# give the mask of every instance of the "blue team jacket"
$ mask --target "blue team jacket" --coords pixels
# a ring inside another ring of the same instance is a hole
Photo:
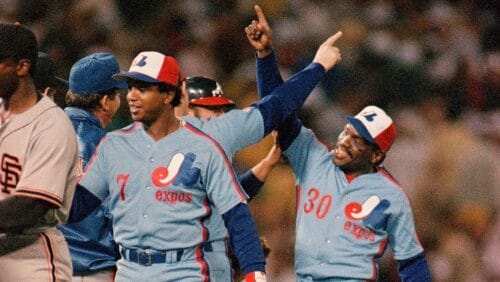
[[[118,250],[113,238],[111,216],[109,212],[109,201],[105,200],[97,209],[80,222],[63,225],[58,227],[64,235],[68,243],[73,265],[73,271],[74,275],[86,274],[98,271],[110,269],[114,269],[116,262],[119,258]],[[100,121],[93,114],[81,109],[72,107],[68,107],[64,109],[71,121],[77,134],[80,156],[83,160],[83,167],[84,169],[102,137],[106,134],[106,130],[102,128]]]

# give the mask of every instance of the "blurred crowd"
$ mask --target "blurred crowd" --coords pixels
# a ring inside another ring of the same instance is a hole
[[[37,35],[40,51],[47,52],[56,64],[58,76],[67,78],[72,64],[92,52],[109,51],[116,55],[122,69],[128,69],[128,63],[139,51],[154,50],[177,57],[184,76],[200,75],[214,78],[220,82],[227,96],[237,102],[240,108],[247,106],[257,99],[255,76],[255,56],[242,30],[255,18],[253,6],[258,3],[264,10],[273,30],[275,48],[284,78],[310,63],[318,44],[339,29],[345,33],[338,45],[342,52],[343,62],[329,73],[308,100],[301,114],[305,124],[316,132],[318,138],[328,146],[332,146],[345,122],[345,116],[356,113],[367,104],[377,104],[393,116],[398,127],[398,137],[384,164],[400,182],[412,204],[418,233],[427,254],[434,281],[500,281],[500,215],[496,211],[500,210],[500,98],[499,5],[495,0],[416,1],[392,0],[354,1],[320,0],[227,1],[223,0],[171,1],[153,0],[130,1],[108,0],[63,1],[55,0],[0,0],[0,21],[18,21],[30,27]],[[290,281],[294,280],[293,259],[295,196],[293,174],[284,162],[273,171],[262,192],[250,205],[261,233],[267,240],[271,249],[267,268],[270,281]],[[269,138],[241,152],[235,162],[241,171],[248,169],[266,155],[273,141]],[[380,277],[382,281],[397,281],[395,268],[388,252],[382,259]],[[109,129],[118,128],[130,122],[128,110],[124,107]]]

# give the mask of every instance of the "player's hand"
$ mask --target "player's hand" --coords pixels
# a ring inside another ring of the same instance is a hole
[[[257,16],[257,20],[253,20],[250,25],[245,28],[245,32],[248,40],[251,45],[257,52],[258,57],[262,58],[268,55],[272,52],[273,48],[272,43],[272,31],[267,21],[261,8],[257,5],[255,5],[255,11]]]
[[[247,282],[267,282],[266,274],[264,272],[256,271],[254,272],[246,273],[244,281]]]
[[[272,131],[272,135],[274,139],[274,144],[270,151],[269,151],[267,155],[267,156],[262,160],[266,162],[271,166],[269,167],[273,167],[280,163],[281,159],[282,151],[279,145],[278,138],[278,132],[276,131]]]
[[[331,69],[338,63],[341,61],[341,57],[340,50],[334,46],[337,40],[342,36],[342,32],[340,31],[330,37],[322,44],[321,44],[316,53],[313,62],[321,64],[327,72]]]

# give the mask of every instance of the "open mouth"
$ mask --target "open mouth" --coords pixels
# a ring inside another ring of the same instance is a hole
[[[129,105],[129,109],[131,114],[134,115],[138,113],[140,109],[140,107]]]
[[[333,151],[334,156],[339,159],[350,158],[352,157],[349,151],[344,148],[340,146],[336,146]]]

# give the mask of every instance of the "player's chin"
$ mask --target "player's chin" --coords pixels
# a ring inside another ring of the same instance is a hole
[[[144,119],[142,115],[138,114],[135,114],[131,113],[131,117],[133,121],[138,122],[136,121],[142,122],[143,118]]]

